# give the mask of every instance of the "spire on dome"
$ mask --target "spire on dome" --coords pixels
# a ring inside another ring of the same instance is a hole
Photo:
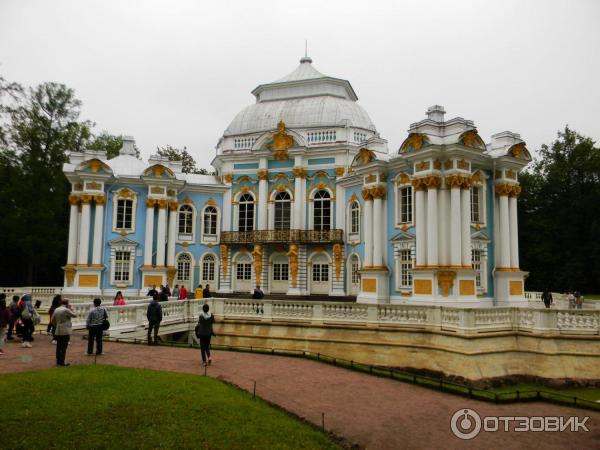
[[[312,60],[309,56],[308,58],[307,45],[307,40],[305,40],[305,53],[304,57],[301,58],[300,61],[301,64],[306,63],[312,63]]]

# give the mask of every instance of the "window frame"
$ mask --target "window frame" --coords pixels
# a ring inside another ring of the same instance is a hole
[[[119,235],[134,234],[136,229],[137,207],[137,203],[138,197],[136,192],[129,188],[123,187],[113,192],[112,199],[112,232]],[[131,219],[130,228],[117,227],[119,206],[118,207],[119,201],[131,201]]]
[[[415,206],[415,195],[413,187],[410,183],[398,183],[397,181],[395,189],[395,222],[396,228],[405,228],[408,226],[409,228],[414,226]],[[411,195],[406,197],[410,199],[410,208],[405,208],[405,201],[403,195],[403,191],[409,192]],[[405,218],[402,216],[406,213],[409,217]]]
[[[253,194],[249,192],[240,194],[237,204],[237,219],[236,221],[237,231],[244,232],[250,232],[256,230],[256,200]],[[244,206],[244,226],[242,230],[242,206]],[[241,200],[246,197],[253,200],[250,201]],[[251,218],[248,217],[250,211],[251,213]]]
[[[290,230],[292,227],[292,197],[289,192],[285,191],[281,191],[276,193],[273,198],[273,230]],[[283,226],[282,228],[281,224],[285,225],[285,219],[286,207],[287,209],[287,227]],[[278,220],[278,206],[281,210],[281,220]],[[279,199],[280,196],[287,196],[287,199]],[[277,225],[279,221],[280,225]]]
[[[316,189],[312,196],[312,229],[316,231],[330,231],[333,227],[332,221],[333,215],[333,201],[332,194],[326,189]],[[323,197],[316,198],[319,193]],[[326,203],[328,203],[328,208],[324,208]],[[319,225],[317,228],[317,220],[319,218]],[[328,221],[327,218],[327,214],[324,213],[328,210]]]

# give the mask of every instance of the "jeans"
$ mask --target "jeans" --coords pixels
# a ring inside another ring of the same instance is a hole
[[[160,325],[160,322],[158,322],[150,321],[148,327],[148,344],[152,343],[151,335],[153,330],[154,332],[154,344],[158,344],[158,333]]]
[[[16,320],[12,318],[11,319],[8,325],[8,330],[7,337],[8,339],[12,339],[13,332],[15,325]]]
[[[56,338],[57,342],[56,349],[56,361],[59,366],[65,364],[65,359],[69,341],[71,337],[68,335],[57,335]]]
[[[24,328],[23,335],[23,342],[30,342],[34,341],[32,336],[35,328],[32,319],[22,319],[23,324]]]
[[[211,337],[210,335],[208,336],[200,336],[199,341],[200,339],[200,341],[201,354],[202,362],[206,362],[207,358],[207,356],[209,360],[211,358],[210,351],[210,345]]]
[[[2,327],[0,327],[0,351],[2,351],[5,343],[5,340],[6,328]]]
[[[102,325],[94,325],[89,328],[88,338],[87,353],[89,354],[93,353],[94,339],[96,343],[96,354],[98,355],[102,354],[103,346],[103,340],[102,342],[103,332]]]

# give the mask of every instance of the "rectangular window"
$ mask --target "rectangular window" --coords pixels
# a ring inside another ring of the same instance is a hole
[[[482,251],[473,249],[472,252],[472,267],[475,272],[476,280],[476,284],[477,288],[482,288],[482,254],[481,256]]]
[[[273,266],[273,280],[276,281],[287,281],[288,279],[288,264],[286,263],[275,263]]]
[[[283,201],[281,202],[276,202],[275,209],[274,226],[276,230],[289,230],[291,226],[291,201]]]
[[[411,185],[406,187],[401,187],[398,192],[398,198],[399,202],[398,206],[399,216],[399,223],[412,223],[413,219],[413,200],[412,189]]]
[[[116,229],[132,230],[132,213],[133,201],[126,199],[117,199],[117,206]]]
[[[190,279],[190,262],[185,260],[181,260],[183,261],[178,261],[177,274],[178,279],[181,281],[189,281]]]
[[[115,265],[114,278],[115,282],[130,282],[130,260],[131,252],[123,251],[115,251]]]
[[[251,264],[249,263],[238,263],[237,265],[236,274],[236,278],[239,280],[251,280]]]
[[[406,288],[412,287],[412,259],[410,250],[400,250],[400,277],[401,287]]]
[[[212,261],[206,261],[206,259],[203,263],[203,272],[204,280],[209,281],[214,281],[215,279],[215,263]]]
[[[329,281],[329,268],[327,264],[313,264],[312,269],[312,281],[317,282],[325,282]]]
[[[474,186],[470,188],[471,198],[471,223],[481,223],[481,187]]]
[[[353,261],[351,269],[352,269],[352,283],[354,284],[358,284],[360,283],[359,264],[357,261]]]

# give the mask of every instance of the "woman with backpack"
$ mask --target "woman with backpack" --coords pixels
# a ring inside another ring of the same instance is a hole
[[[213,330],[214,316],[209,311],[209,304],[204,304],[199,317],[198,323],[195,328],[196,337],[200,340],[200,344],[202,363],[205,366],[211,364],[212,360],[210,353],[210,342],[212,336],[216,336]]]
[[[22,324],[23,324],[23,330],[22,347],[32,348],[33,334],[35,328],[35,324],[34,322],[39,320],[39,316],[33,306],[31,294],[28,293],[23,295],[19,303],[18,308]]]

